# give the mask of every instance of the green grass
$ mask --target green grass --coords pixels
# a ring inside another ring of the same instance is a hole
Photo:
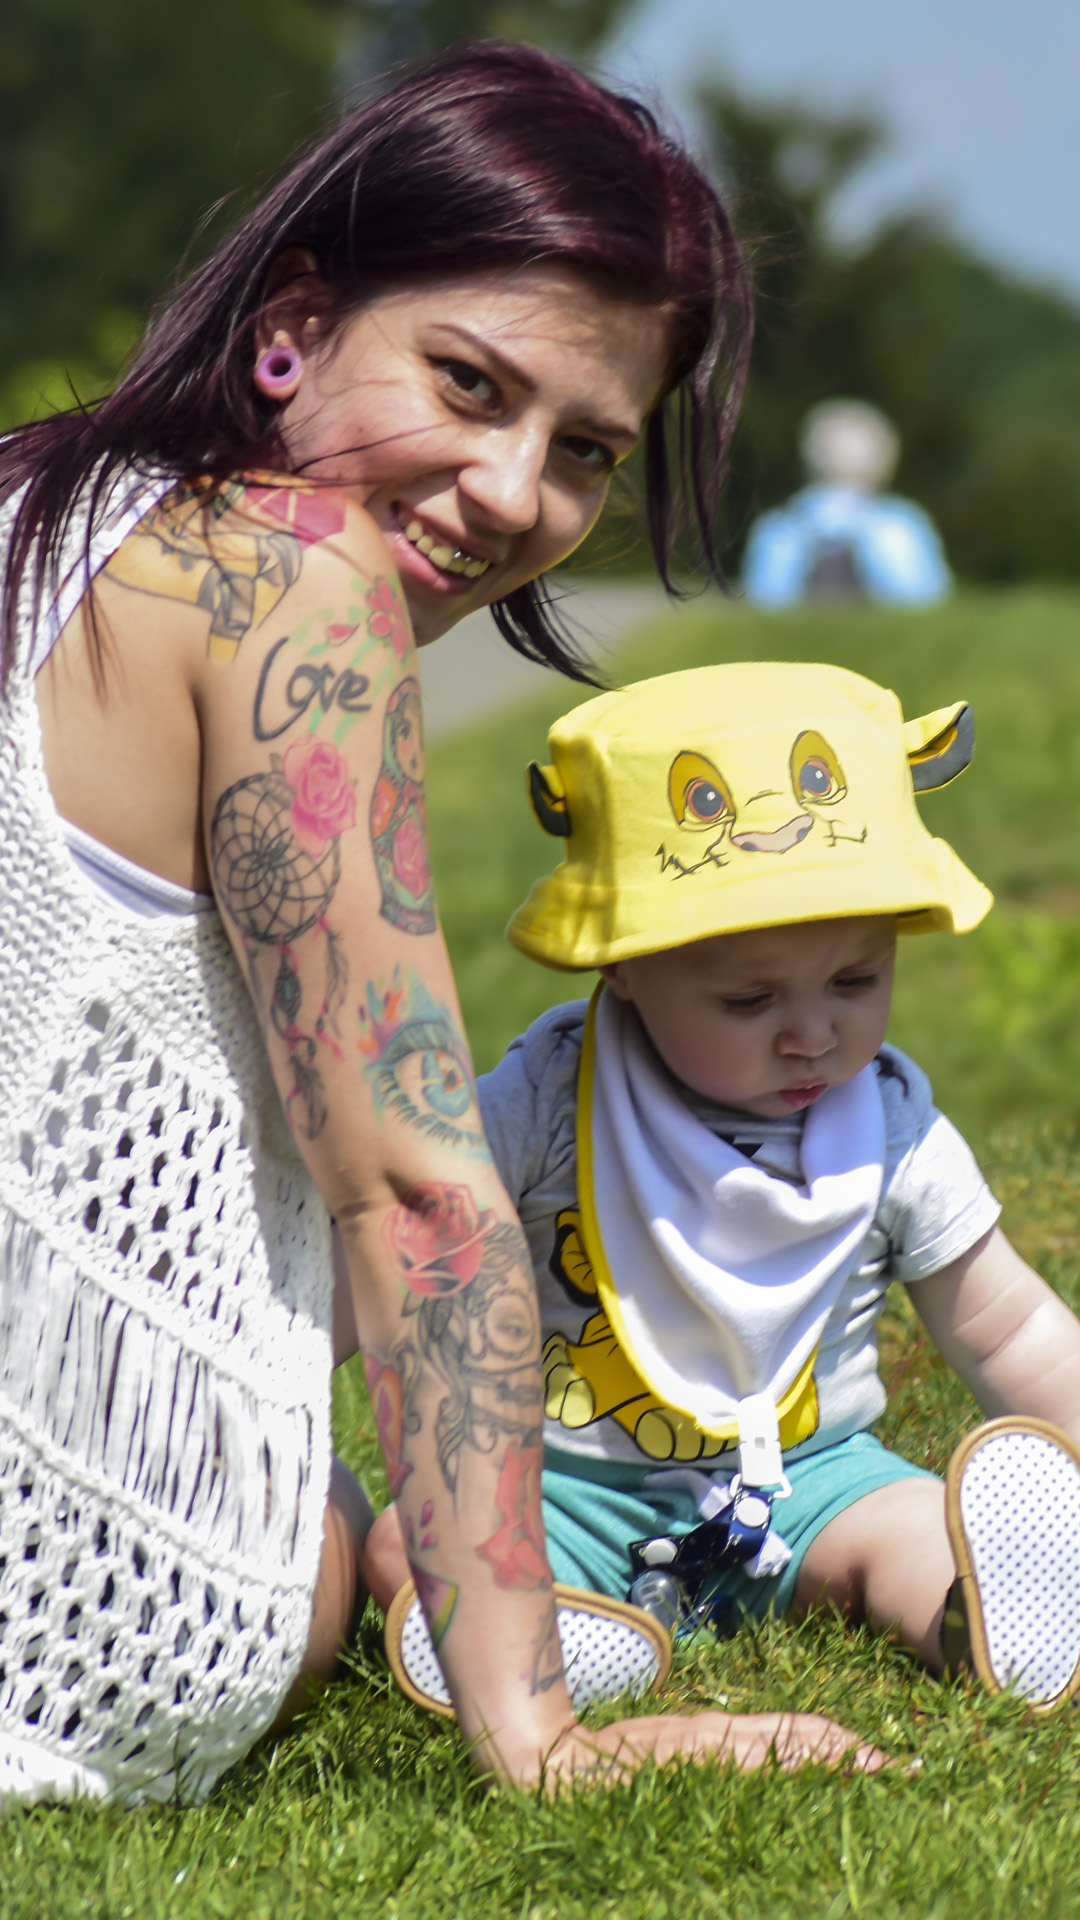
[[[823,1618],[796,1628],[779,1623],[679,1657],[668,1696],[671,1706],[810,1708],[836,1716],[922,1769],[872,1778],[682,1769],[545,1803],[478,1789],[452,1730],[416,1712],[391,1691],[370,1612],[351,1674],[293,1732],[234,1771],[202,1810],[29,1809],[0,1823],[0,1920],[101,1916],[111,1920],[285,1920],[285,1916],[507,1916],[509,1920],[819,1920],[851,1914],[931,1920],[1072,1914],[1080,1885],[1080,1745],[1072,1712],[1037,1722],[966,1687],[942,1688],[892,1648]],[[898,687],[910,714],[967,696],[979,722],[979,756],[962,782],[926,804],[926,817],[998,891],[1001,905],[982,933],[960,941],[937,936],[905,942],[894,1033],[931,1071],[942,1105],[962,1122],[1004,1201],[1011,1236],[1072,1303],[1080,1306],[1080,1041],[1074,1012],[1080,945],[1078,870],[1080,599],[1022,596],[964,600],[933,614],[768,619],[723,610],[666,621],[638,646],[625,677],[718,657],[831,658]],[[542,972],[501,945],[502,924],[552,854],[524,804],[522,766],[543,753],[546,726],[575,696],[555,680],[545,701],[432,751],[431,794],[440,895],[470,1031],[482,1066],[545,1004],[581,989],[572,978]],[[975,1412],[899,1298],[887,1312],[881,1349],[892,1396],[882,1435],[911,1457],[939,1468]],[[356,1363],[339,1374],[335,1416],[340,1449],[382,1498],[385,1486]]]

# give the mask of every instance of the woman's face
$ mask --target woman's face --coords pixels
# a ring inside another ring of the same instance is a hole
[[[613,469],[631,451],[665,374],[667,343],[664,317],[654,308],[614,300],[566,268],[543,266],[480,273],[385,295],[358,313],[323,348],[303,342],[304,377],[282,416],[290,456],[308,476],[347,484],[358,492],[388,540],[402,582],[419,645],[434,640],[465,614],[503,596],[559,562],[582,542],[601,510]]]

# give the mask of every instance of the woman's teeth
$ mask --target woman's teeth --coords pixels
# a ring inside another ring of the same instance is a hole
[[[424,532],[422,525],[418,520],[412,520],[404,526],[405,537],[440,570],[472,579],[478,578],[488,570],[490,562],[474,557],[464,550],[437,543]]]

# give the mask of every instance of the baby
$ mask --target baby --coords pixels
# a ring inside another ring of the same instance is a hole
[[[530,1243],[543,1318],[546,1415],[543,1514],[555,1579],[646,1608],[676,1631],[828,1603],[897,1637],[934,1672],[970,1657],[986,1684],[1048,1707],[1080,1684],[1080,1322],[1000,1233],[997,1205],[964,1141],[934,1107],[925,1074],[886,1040],[897,934],[973,929],[992,896],[919,820],[913,792],[943,786],[969,763],[974,736],[969,709],[959,705],[904,724],[895,696],[838,668],[779,664],[717,666],[660,678],[587,702],[551,731],[552,767],[529,769],[539,822],[566,842],[566,857],[513,917],[511,943],[548,966],[601,972],[592,1001],[563,1004],[538,1020],[479,1086],[487,1136]],[[968,1437],[943,1482],[884,1447],[870,1432],[887,1398],[877,1368],[875,1324],[891,1280],[901,1280],[937,1346],[996,1421]],[[376,1591],[408,1572],[388,1515],[375,1533]]]

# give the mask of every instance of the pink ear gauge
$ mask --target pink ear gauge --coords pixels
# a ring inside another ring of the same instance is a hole
[[[265,348],[256,361],[254,377],[256,386],[268,397],[278,399],[288,399],[295,390],[303,370],[303,358],[296,348],[289,344],[275,345]]]

